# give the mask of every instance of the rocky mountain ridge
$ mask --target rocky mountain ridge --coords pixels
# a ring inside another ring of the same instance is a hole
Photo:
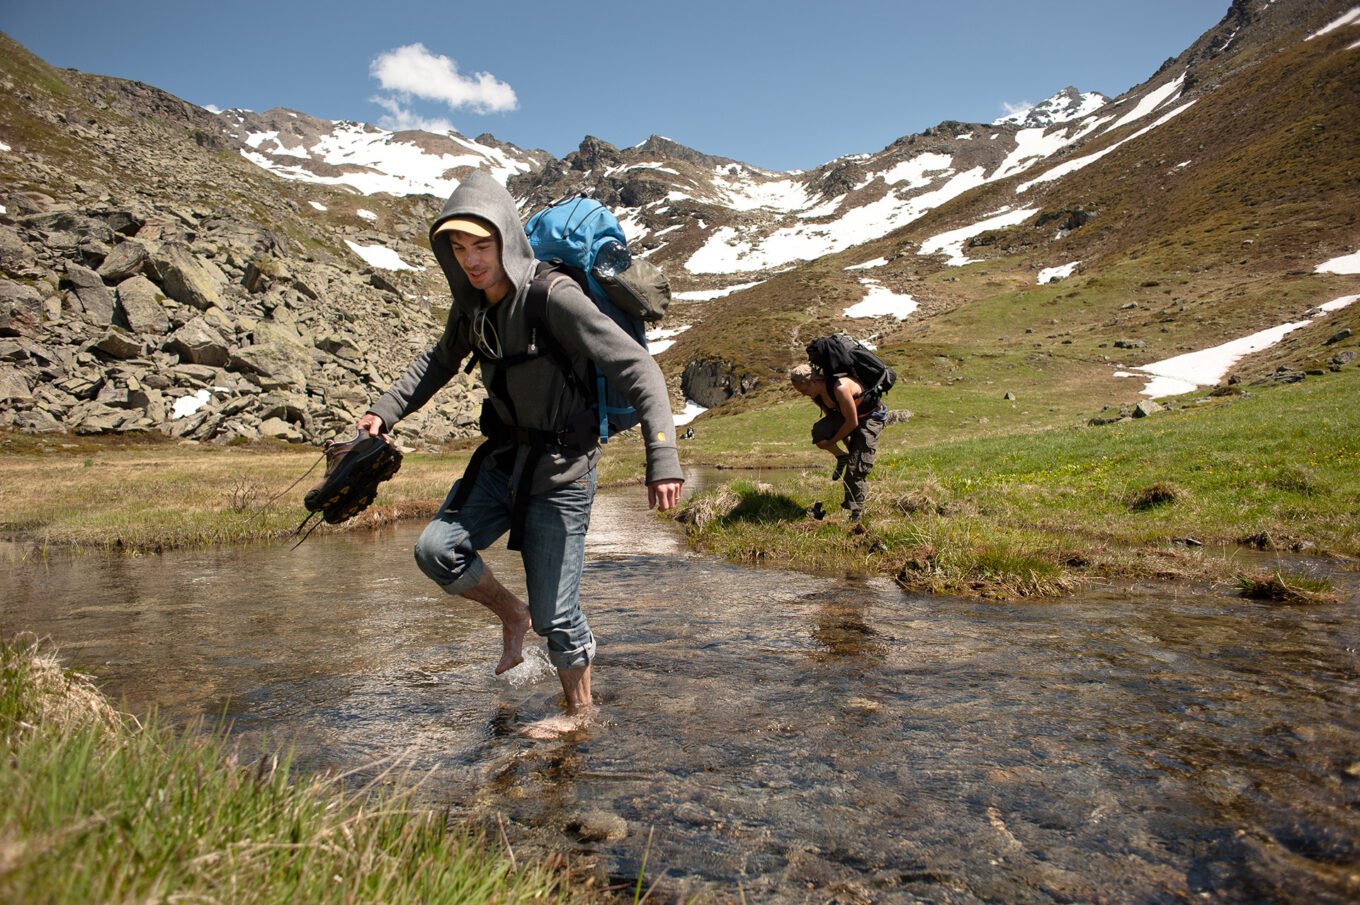
[[[636,249],[666,269],[678,296],[665,325],[676,344],[661,356],[678,408],[686,397],[713,405],[750,392],[798,351],[798,330],[785,342],[741,341],[740,319],[778,323],[790,310],[817,328],[835,325],[834,313],[870,290],[918,293],[923,319],[966,302],[949,284],[950,252],[929,251],[932,238],[1002,213],[1022,214],[1057,234],[1103,235],[1117,207],[1073,200],[1071,186],[1094,183],[1087,159],[1157,139],[1161,124],[1347,9],[1330,0],[1237,0],[1222,22],[1144,84],[1108,103],[1068,88],[1015,123],[971,124],[947,122],[876,152],[842,158],[810,172],[773,173],[695,151],[658,136],[626,150],[589,137],[563,161],[481,137],[386,132],[358,123],[330,123],[290,111],[211,113],[143,84],[50,68],[5,38],[0,83],[0,425],[31,431],[160,431],[176,437],[221,442],[267,438],[314,442],[343,430],[438,331],[447,289],[423,238],[444,193],[471,166],[498,171],[527,209],[566,194],[587,193],[616,206]],[[435,443],[473,433],[481,391],[470,377],[401,427],[407,442]],[[966,238],[968,252],[984,259],[1037,246],[1009,222]],[[861,333],[888,340],[899,326],[884,316]],[[872,278],[845,272],[848,264],[874,268]]]

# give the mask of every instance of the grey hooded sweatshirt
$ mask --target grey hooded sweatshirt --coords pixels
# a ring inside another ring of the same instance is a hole
[[[526,310],[528,290],[537,265],[511,194],[491,176],[479,170],[464,180],[452,194],[431,227],[431,246],[449,282],[453,302],[441,340],[414,361],[403,376],[374,403],[369,411],[381,417],[387,429],[420,408],[454,376],[472,350],[469,326],[480,311],[485,311],[506,359],[525,352],[530,343],[530,326]],[[594,404],[574,388],[584,385],[590,360],[639,412],[646,449],[648,482],[683,479],[665,381],[652,356],[595,305],[571,279],[561,279],[554,283],[546,307],[547,328],[567,355],[580,380],[568,382],[552,355],[544,354],[505,369],[503,394],[491,393],[491,403],[503,424],[543,431],[560,432]],[[449,218],[472,215],[495,225],[502,243],[502,263],[512,286],[509,294],[488,309],[484,293],[473,287],[452,252],[447,235],[436,237],[433,232]],[[547,449],[534,468],[533,494],[579,480],[598,460],[602,452],[597,445],[583,452]],[[486,388],[497,387],[498,362],[481,357],[481,375]],[[521,446],[514,461],[498,463],[518,476],[529,449]]]

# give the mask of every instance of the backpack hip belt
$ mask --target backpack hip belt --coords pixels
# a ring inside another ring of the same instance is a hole
[[[486,438],[475,450],[448,505],[448,511],[457,512],[465,504],[481,468],[494,453],[526,447],[528,451],[518,479],[512,492],[511,525],[507,548],[513,551],[522,551],[528,504],[539,460],[548,450],[585,455],[597,446],[597,442],[581,443],[583,438],[595,441],[588,428],[583,432],[578,426],[559,431],[547,431],[505,424],[495,417],[489,401],[484,406],[481,427]],[[587,410],[588,421],[593,426],[593,416]]]

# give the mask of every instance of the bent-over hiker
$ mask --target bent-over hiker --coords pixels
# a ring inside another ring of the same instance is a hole
[[[420,569],[447,592],[482,603],[501,620],[503,648],[494,672],[499,675],[523,661],[523,642],[529,627],[545,639],[565,695],[566,713],[529,727],[528,734],[548,736],[583,725],[592,713],[591,668],[597,645],[579,601],[585,541],[596,485],[596,466],[601,454],[592,395],[585,391],[591,361],[639,410],[646,449],[648,504],[664,511],[677,505],[683,481],[664,376],[648,352],[598,309],[571,278],[552,283],[542,321],[528,312],[529,287],[539,267],[519,219],[516,203],[504,187],[485,172],[475,172],[454,191],[430,229],[431,246],[449,282],[453,302],[443,335],[373,404],[358,426],[376,436],[423,406],[471,356],[479,365],[488,394],[480,423],[486,439],[415,546]],[[511,549],[522,553],[528,604],[505,588],[478,554],[509,530]],[[543,342],[555,340],[566,356],[542,354]]]
[[[832,480],[843,479],[845,488],[842,508],[848,510],[850,523],[858,523],[862,517],[867,487],[867,477],[874,465],[878,440],[885,422],[886,408],[879,396],[868,393],[852,375],[835,375],[829,378],[806,363],[794,367],[789,373],[791,383],[801,394],[811,398],[824,414],[811,428],[812,443],[837,458]]]

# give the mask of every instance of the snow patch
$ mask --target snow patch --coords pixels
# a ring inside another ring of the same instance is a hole
[[[701,406],[695,402],[687,399],[684,410],[680,413],[674,414],[674,423],[677,427],[688,424],[700,415],[707,411],[707,408]]]
[[[1309,36],[1304,40],[1311,40],[1329,33],[1339,28],[1350,25],[1360,25],[1360,6],[1357,6]]]
[[[690,329],[690,325],[685,325],[680,327],[664,329],[660,328],[646,331],[646,336],[649,352],[655,357],[674,345],[674,337]]]
[[[711,235],[705,245],[686,262],[686,269],[695,274],[755,272],[772,269],[838,252],[874,239],[915,220],[926,213],[986,181],[983,168],[977,167],[951,177],[935,191],[902,198],[894,189],[876,201],[848,211],[838,219],[825,223],[802,223],[778,230],[763,240],[744,239],[731,227],[720,228]]]
[[[1166,114],[1153,123],[1124,139],[1095,153],[1060,164],[1029,181],[1017,185],[1015,193],[1020,194],[1037,184],[1053,181],[1088,166],[1125,144],[1136,139],[1169,121],[1194,105],[1195,101],[1192,100]]]
[[[1151,398],[1158,398],[1190,392],[1202,386],[1211,386],[1220,382],[1232,366],[1245,356],[1268,348],[1278,343],[1288,334],[1310,323],[1311,319],[1280,325],[1204,350],[1184,354],[1133,369],[1137,373],[1116,372],[1115,376],[1151,376],[1140,393]],[[1339,298],[1319,306],[1316,318],[1345,307],[1360,299],[1359,294]]]
[[[172,406],[172,421],[193,415],[211,400],[213,394],[207,389],[199,389],[192,395],[183,396],[176,399]]]
[[[846,317],[859,318],[873,318],[891,316],[898,320],[904,320],[920,306],[910,295],[895,293],[880,284],[877,280],[863,278],[859,281],[866,287],[866,295],[862,301],[845,309],[843,313]]]
[[[952,266],[963,266],[971,262],[963,252],[963,245],[970,238],[992,229],[1002,228],[1019,224],[1040,211],[1037,207],[1010,211],[1002,211],[974,224],[939,234],[924,241],[918,249],[918,255],[942,253],[948,257],[947,263]]]
[[[426,268],[407,264],[396,252],[383,246],[376,245],[362,246],[346,239],[347,246],[372,267],[393,271],[407,270],[420,271]]]
[[[1348,275],[1360,274],[1360,251],[1351,254],[1335,258],[1318,265],[1314,270],[1318,273],[1330,273]]]
[[[468,151],[463,154],[447,153],[431,154],[411,142],[394,140],[395,133],[351,121],[332,122],[332,131],[323,136],[311,148],[283,146],[277,131],[251,133],[245,137],[241,153],[249,161],[284,178],[321,184],[348,185],[365,194],[384,192],[400,195],[429,194],[442,198],[450,195],[460,181],[445,174],[462,167],[486,169],[502,184],[512,175],[530,170],[532,164],[511,157],[501,149],[472,142],[454,133],[446,134],[451,141]],[[319,176],[302,166],[278,161],[265,154],[304,160],[318,160],[341,169],[341,174],[333,176]]]
[[[1041,285],[1053,282],[1057,282],[1070,276],[1081,262],[1077,261],[1065,265],[1057,266],[1040,270],[1037,279],[1037,283]]]
[[[939,173],[950,170],[953,160],[949,155],[934,153],[925,153],[899,163],[881,175],[885,182],[892,186],[905,181],[913,187],[925,187],[934,180],[927,173]]]
[[[1180,76],[1146,95],[1141,99],[1135,107],[1119,119],[1110,127],[1111,131],[1136,120],[1145,117],[1163,105],[1179,96],[1185,77],[1184,72]]]
[[[747,282],[713,290],[701,290],[673,293],[671,299],[685,301],[708,301],[723,297],[741,291],[759,286],[763,281]]]

